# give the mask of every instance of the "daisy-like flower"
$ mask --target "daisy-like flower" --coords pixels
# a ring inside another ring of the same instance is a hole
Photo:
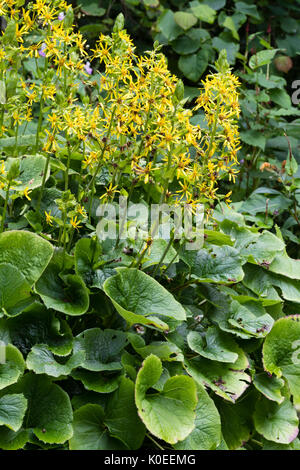
[[[81,224],[80,226],[80,221],[77,220],[77,216],[75,216],[70,219],[70,223],[74,229],[75,228],[77,230],[83,226]]]
[[[47,224],[51,226],[53,225],[52,220],[53,217],[51,215],[51,211],[50,209],[49,213],[45,211],[46,221]]]

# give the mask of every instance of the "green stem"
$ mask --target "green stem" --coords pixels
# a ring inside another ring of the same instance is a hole
[[[0,131],[2,135],[2,130],[4,119],[4,105],[1,105],[1,109],[0,122]]]
[[[149,433],[146,433],[147,437],[156,445],[158,449],[162,450],[166,450],[152,437]]]
[[[11,183],[9,181],[8,186],[6,192],[5,204],[4,205],[2,216],[1,226],[0,233],[2,233],[4,229],[4,225],[6,217],[7,207],[9,198],[9,194],[10,188]]]
[[[39,212],[43,193],[45,185],[47,175],[50,162],[50,152],[47,156],[46,162],[43,175],[42,183],[41,188],[39,194],[36,211]]]
[[[101,167],[102,163],[102,159],[104,154],[107,147],[108,138],[109,138],[112,126],[113,119],[116,109],[116,105],[112,111],[110,123],[107,133],[105,137],[105,142],[102,149],[99,159],[99,161],[94,174],[92,178],[88,184],[86,188],[86,191],[87,193],[90,188],[90,187],[94,185],[95,180]]]
[[[82,173],[83,169],[82,162],[84,160],[85,156],[86,148],[84,140],[82,143],[83,148],[82,157],[82,159],[80,165],[80,172],[78,184],[77,197],[78,201],[79,199],[80,187],[80,183],[82,180]]]
[[[68,142],[67,144],[68,148],[68,152],[67,165],[65,173],[65,191],[69,190],[68,189],[69,181],[69,176],[70,162],[71,156],[70,143]]]
[[[63,268],[65,263],[66,243],[66,228],[67,216],[67,212],[65,209],[64,213],[63,230],[62,238],[63,240]]]
[[[16,127],[15,140],[15,144],[13,154],[13,156],[17,156],[18,152],[17,151],[18,140],[19,126],[19,122],[17,122]]]
[[[167,272],[170,267],[173,263],[177,257],[178,255],[177,251],[175,255],[163,271],[163,273]]]
[[[70,235],[70,239],[68,245],[67,251],[69,252],[71,248],[72,243],[74,235],[75,230],[72,226],[71,234]]]
[[[152,275],[154,278],[156,274],[164,260],[169,250],[170,249],[173,242],[174,235],[172,234],[170,237],[169,241],[163,253],[159,262],[156,266],[152,274]],[[177,257],[177,254],[176,255]]]
[[[140,264],[148,248],[148,245],[147,242],[145,247],[141,252],[139,257],[136,262],[134,259],[129,267],[134,267],[134,266],[138,267]]]
[[[88,184],[85,191],[87,194],[91,186],[92,187],[90,203],[89,204],[89,221],[91,224],[91,210],[93,201],[93,197],[95,190],[95,180],[98,174],[102,164],[102,160],[107,147],[107,143],[111,132],[113,120],[116,110],[116,106],[115,106],[112,111],[109,127],[105,137],[105,141],[100,155],[98,164],[92,178]]]
[[[35,150],[36,154],[38,152],[39,144],[39,134],[41,130],[42,126],[43,116],[43,98],[41,97],[39,112],[38,127],[37,126],[36,139]]]

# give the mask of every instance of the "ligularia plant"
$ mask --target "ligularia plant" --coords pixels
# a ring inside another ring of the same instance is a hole
[[[299,364],[295,355],[299,333],[299,314],[282,317],[283,299],[294,302],[294,279],[290,280],[290,263],[279,229],[276,235],[247,226],[244,217],[229,208],[230,192],[223,194],[221,179],[234,182],[238,170],[237,155],[240,145],[237,121],[240,111],[238,99],[239,82],[231,71],[223,51],[215,65],[216,71],[204,78],[194,108],[187,106],[182,81],[172,74],[158,42],[140,57],[124,27],[124,16],[117,17],[111,36],[102,35],[90,49],[81,33],[76,30],[73,9],[64,0],[0,1],[2,24],[0,58],[0,449],[136,450],[141,448],[190,450],[298,446]],[[285,268],[277,268],[281,259]]]

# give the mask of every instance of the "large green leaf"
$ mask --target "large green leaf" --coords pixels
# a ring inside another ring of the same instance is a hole
[[[238,359],[239,353],[241,351],[231,336],[219,330],[217,327],[213,326],[208,328],[205,336],[202,336],[199,332],[193,331],[189,332],[187,339],[188,344],[191,349],[205,358],[222,362],[234,363]]]
[[[202,282],[227,283],[238,282],[242,280],[244,275],[240,256],[237,250],[229,246],[214,246],[211,252],[205,249],[198,251],[185,252],[182,258],[187,263],[191,270],[192,277]]]
[[[135,388],[134,384],[130,379],[123,377],[121,380],[119,388],[114,392],[109,401],[105,411],[105,423],[111,435],[121,440],[130,449],[134,450],[140,448],[143,442],[145,435],[145,427],[138,415],[135,403]]]
[[[199,20],[212,24],[214,22],[216,14],[216,11],[212,8],[206,4],[201,4],[198,0],[190,2],[190,6],[193,13]]]
[[[154,355],[150,355],[145,359],[137,376],[135,392],[135,397],[139,415],[149,431],[158,438],[162,439],[171,444],[174,444],[186,438],[194,428],[195,412],[197,401],[196,384],[189,376],[174,376],[167,380],[162,391],[153,393],[147,392],[159,380],[162,373],[162,365],[160,359]]]
[[[245,355],[242,351],[238,359],[233,363],[223,363],[214,361],[201,357],[197,357],[185,362],[186,370],[194,379],[197,383],[210,388],[218,395],[225,399],[234,403],[244,392],[249,387],[251,380],[250,376],[244,372],[249,365]]]
[[[171,246],[164,257],[163,256],[166,250],[168,243],[165,239],[158,239],[154,240],[151,246],[151,250],[150,254],[146,256],[145,260],[143,262],[143,268],[144,270],[148,268],[153,265],[158,264],[163,257],[163,258],[162,265],[167,265],[171,262],[177,263],[179,257],[176,257],[176,250]]]
[[[276,321],[271,331],[265,340],[263,347],[263,360],[264,368],[270,373],[274,374],[278,377],[282,376],[286,378],[295,403],[300,409],[300,315],[293,316],[285,317]]]
[[[257,403],[253,417],[256,430],[268,440],[284,444],[290,444],[297,436],[299,431],[298,426],[299,422],[297,417],[297,413],[291,402],[287,398],[280,404],[275,403],[274,401],[270,401],[264,397],[261,396]]]
[[[274,260],[277,255],[285,249],[285,245],[283,241],[270,232],[264,231],[256,240],[252,242],[246,247],[244,247],[241,253],[242,256],[247,258],[248,261],[258,264],[263,263],[270,263]]]
[[[86,389],[92,391],[104,394],[113,392],[118,388],[121,379],[121,375],[119,373],[114,375],[101,373],[97,372],[93,372],[79,368],[72,372],[72,376],[73,378],[82,382]]]
[[[300,280],[300,260],[296,260],[289,257],[286,253],[277,254],[275,258],[269,267],[269,271],[288,277],[293,279]]]
[[[177,24],[183,29],[186,31],[193,27],[197,22],[198,20],[193,14],[186,12],[181,11],[177,11],[174,15],[174,19]]]
[[[132,346],[135,350],[142,358],[146,358],[149,354],[154,354],[158,357],[163,361],[183,361],[184,357],[180,349],[174,344],[170,342],[164,341],[154,341],[147,345],[142,337],[136,334],[128,333],[128,338]]]
[[[71,353],[73,344],[73,338],[69,325],[63,320],[59,320],[55,318],[54,313],[48,310],[40,304],[34,304],[21,314],[23,315],[12,318],[0,319],[0,335],[7,336],[9,342],[18,347],[23,354],[27,354],[34,345],[44,343],[55,354],[64,356]]]
[[[23,420],[27,407],[27,401],[22,394],[8,394],[0,397],[0,426],[4,425],[15,432],[19,430],[22,424]]]
[[[95,0],[89,1],[91,0],[80,0],[79,3],[82,10],[86,15],[100,17],[104,15],[106,11],[105,8],[103,8],[99,7],[99,3]]]
[[[7,450],[15,450],[22,449],[25,445],[27,442],[29,438],[29,430],[25,430],[21,428],[19,431],[15,432],[5,426],[0,426],[0,449]]]
[[[278,450],[300,450],[300,440],[297,438],[289,444],[280,444],[270,441],[264,439],[263,442],[263,446],[262,450],[271,450],[269,451]]]
[[[194,54],[181,56],[178,62],[178,67],[186,77],[190,80],[197,83],[205,71],[209,63],[210,49],[204,46],[199,52]]]
[[[226,50],[228,63],[231,64],[229,65],[234,64],[236,60],[236,56],[238,52],[240,47],[239,43],[233,41],[232,36],[230,33],[225,33],[225,32],[220,34],[220,35],[213,38],[212,44],[214,48],[215,49],[219,52],[220,52],[224,49]]]
[[[0,235],[0,263],[8,263],[20,271],[31,286],[39,279],[49,262],[53,253],[53,248],[51,244],[37,235],[33,233],[25,231],[16,231],[11,231],[5,232]]]
[[[277,402],[279,404],[284,401],[284,396],[282,396],[281,391],[284,385],[284,380],[278,378],[262,372],[255,375],[254,380],[253,378],[253,383],[257,390],[259,390],[264,396],[270,400]]]
[[[83,351],[78,351],[75,353],[67,360],[62,363],[58,362],[52,353],[48,348],[47,345],[39,344],[41,345],[35,345],[27,356],[26,363],[28,369],[33,371],[37,374],[46,374],[52,377],[58,377],[62,375],[69,375],[72,370],[82,365],[85,359],[85,355]]]
[[[172,43],[172,47],[177,54],[183,55],[187,55],[192,54],[198,50],[204,42],[208,40],[210,37],[209,33],[205,29],[195,28],[190,29],[185,35],[179,37]],[[198,95],[200,90],[196,89]]]
[[[185,320],[186,314],[183,308],[167,290],[151,277],[144,273],[134,268],[117,268],[118,274],[106,280],[103,287],[105,292],[111,299],[119,314],[130,324],[138,323],[152,325],[168,330],[168,325],[156,316],[158,315],[164,319]]]
[[[114,268],[103,265],[103,266],[96,267],[100,257],[101,253],[101,249],[100,245],[97,241],[86,238],[81,238],[77,243],[75,249],[75,264],[76,274],[80,275],[87,286],[92,288],[94,287],[102,289],[103,284],[105,280],[115,274],[116,272]]]
[[[18,158],[8,158],[6,161],[6,170],[9,170],[11,164],[17,161],[19,162],[20,173],[17,179],[18,183],[13,188],[19,191],[24,191],[26,188],[31,190],[40,187],[42,184],[43,179],[43,175],[46,165],[46,158],[41,155],[30,155]],[[50,165],[47,170],[46,181],[47,181],[50,175]]]
[[[257,294],[262,301],[264,305],[282,302],[282,300],[273,285],[279,285],[279,282],[275,281],[271,273],[257,266],[249,264],[244,266],[245,276],[243,280],[243,284],[248,288],[252,290],[256,294]],[[284,280],[281,284],[282,288],[291,294],[289,287],[288,280]],[[299,299],[300,302],[300,296]]]
[[[181,27],[176,23],[174,17],[174,13],[170,10],[166,10],[160,17],[157,23],[158,28],[169,42],[175,39],[181,34],[183,33],[183,31]]]
[[[264,309],[258,302],[252,301],[247,301],[242,303],[234,301],[231,303],[231,307],[232,315],[228,319],[228,323],[238,330],[240,330],[245,334],[257,337],[263,337],[267,335],[271,329],[273,325],[274,321],[270,315],[266,313]]]
[[[95,404],[87,404],[75,411],[73,424],[74,432],[73,436],[70,440],[69,444],[70,450],[125,450],[126,446],[119,440],[110,436],[105,424],[104,421],[105,416],[103,408],[99,405]]]
[[[249,440],[253,426],[252,421],[252,417],[257,397],[256,392],[253,396],[251,392],[239,402],[232,404],[220,399],[216,399],[216,405],[219,411],[221,419],[223,436],[229,449],[234,450],[240,448],[243,444]]]
[[[213,450],[221,443],[221,425],[219,413],[213,401],[209,396],[203,387],[198,384],[197,389],[198,402],[196,408],[195,428],[186,439],[174,445],[176,450]]]
[[[0,390],[10,385],[15,383],[23,373],[25,368],[25,363],[22,355],[18,349],[14,345],[8,344],[5,348],[5,362],[0,364]]]
[[[281,211],[288,208],[291,204],[291,202],[288,198],[281,194],[268,198],[262,194],[254,193],[244,202],[240,208],[240,211],[254,215],[261,213],[266,213],[267,207],[270,214],[276,210]],[[251,145],[258,145],[260,137],[253,137]],[[242,133],[240,134],[241,140],[243,140]],[[251,132],[250,130],[246,132]],[[264,139],[266,138],[262,136]]]
[[[250,4],[243,2],[239,2],[241,1],[237,2],[236,2],[235,6],[236,10],[247,15],[251,17],[255,20],[259,21],[262,19],[261,18],[256,5],[254,4]]]
[[[113,371],[122,369],[121,358],[121,352],[127,344],[127,338],[125,333],[121,331],[107,329],[103,331],[99,328],[95,328],[86,330],[77,336],[74,348],[75,352],[79,351],[84,353],[85,358],[82,364],[82,367],[90,371]]]
[[[36,134],[26,134],[21,137],[23,138],[19,140],[17,147],[32,147],[35,145],[36,141]],[[0,139],[0,148],[2,149],[12,147],[10,148],[14,148],[16,144],[16,140],[14,135],[13,137],[9,137],[3,138]]]
[[[46,443],[63,443],[72,436],[72,424],[73,415],[70,400],[68,394],[57,385],[52,383],[50,379],[44,375],[35,375],[30,372],[25,375],[17,384],[8,389],[14,393],[23,393],[28,402],[28,408],[25,417],[26,428],[32,428],[37,438]]]
[[[63,274],[63,257],[61,253],[56,253],[49,264],[42,276],[36,284],[36,291],[41,297],[46,307],[50,308],[69,315],[82,315],[88,310],[89,304],[89,297],[87,289],[83,281],[79,276],[72,274]]]
[[[31,287],[21,271],[12,265],[7,263],[0,263],[0,308],[4,309],[7,315],[14,315],[20,313],[27,305],[30,298]]]
[[[249,63],[250,68],[255,69],[260,67],[264,65],[270,64],[272,60],[275,56],[278,49],[266,49],[268,50],[261,51],[255,54],[250,58]]]
[[[266,312],[259,302],[252,300],[240,301],[234,300],[230,300],[224,296],[224,301],[211,312],[211,318],[223,331],[235,334],[239,337],[245,339],[253,337],[262,338],[266,336],[272,328],[274,321],[272,317],[268,314]]]

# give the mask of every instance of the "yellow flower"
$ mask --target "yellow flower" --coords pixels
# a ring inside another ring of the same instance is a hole
[[[77,211],[81,216],[85,218],[86,216],[87,218],[87,213],[84,207],[80,205],[79,205],[77,209]]]
[[[105,187],[106,191],[100,198],[100,200],[105,198],[106,199],[111,198],[111,200],[114,196],[116,192],[117,193],[121,192],[116,190],[117,186],[116,184],[113,188],[113,186],[111,182],[108,187],[109,188]]]
[[[59,117],[54,111],[50,116],[49,114],[47,120],[51,123],[51,127],[54,129],[60,128],[61,126],[59,124]]]
[[[50,98],[48,99],[54,100],[54,96],[56,92],[56,88],[54,84],[49,84],[51,85],[43,85],[42,88],[42,92],[44,99]]]
[[[77,230],[83,226],[81,224],[80,226],[80,221],[77,221],[77,216],[75,216],[71,218],[70,221],[71,224],[73,228],[75,228]]]
[[[25,197],[30,201],[31,201],[31,197],[30,199],[29,194],[33,191],[28,189],[30,188],[26,187],[23,192]]]
[[[228,170],[229,180],[229,181],[233,181],[234,184],[236,179],[236,174],[240,173],[239,172],[238,170],[231,168]]]
[[[46,152],[51,153],[56,151],[58,147],[57,143],[55,139],[55,135],[52,133],[50,133],[46,128],[45,131],[47,135],[47,139],[43,147],[43,150]]]
[[[178,193],[182,193],[181,197],[180,198],[180,202],[184,197],[189,200],[191,199],[191,194],[189,185],[187,181],[183,181],[185,182],[183,183],[179,181],[179,185],[181,186],[181,189],[176,191]]]
[[[53,225],[52,220],[53,217],[51,215],[51,209],[48,214],[45,210],[46,222],[47,224],[51,226]]]

